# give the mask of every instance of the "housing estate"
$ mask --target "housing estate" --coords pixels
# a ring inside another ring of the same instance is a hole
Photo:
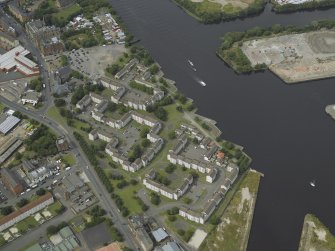
[[[54,202],[54,199],[51,193],[47,193],[36,199],[19,209],[6,216],[2,217],[0,220],[0,231],[2,231],[12,226],[28,217],[33,214],[43,209]]]

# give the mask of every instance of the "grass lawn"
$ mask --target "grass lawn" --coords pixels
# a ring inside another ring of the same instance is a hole
[[[5,107],[5,104],[4,106],[1,102],[0,105],[0,113],[2,113]]]
[[[135,192],[136,192],[141,189],[141,184],[138,184],[134,186],[130,184],[126,187],[122,189],[118,189],[115,185],[116,190],[115,193],[119,195],[123,200],[125,207],[127,207],[131,215],[139,214],[142,213],[142,210],[140,206],[137,201],[133,197]],[[115,182],[115,181],[112,182],[115,184],[119,182],[120,181]]]
[[[245,250],[247,246],[250,230],[255,202],[261,175],[259,173],[248,171],[238,187],[238,189],[221,217],[221,223],[215,230],[210,233],[201,246],[200,249],[205,251],[208,250],[212,250],[219,246],[224,250],[230,251],[239,250]],[[250,198],[246,195],[242,197],[242,194],[249,194]],[[248,199],[242,200],[243,197]]]
[[[71,153],[69,153],[62,156],[62,157],[65,162],[70,166],[72,166],[76,164],[76,160],[73,154]]]
[[[56,202],[48,206],[47,210],[54,216],[55,216],[59,213],[56,212],[62,207],[62,204],[58,201],[56,201]]]
[[[68,20],[68,18],[74,14],[79,12],[81,9],[79,5],[78,4],[74,4],[58,12],[53,14],[53,17],[63,20]]]
[[[39,225],[37,221],[32,217],[34,216],[29,216],[29,217],[21,221],[14,226],[15,227],[22,233],[24,233],[30,229],[31,229]]]
[[[47,112],[47,116],[64,126],[65,124],[66,126],[66,119],[60,115],[58,108],[54,106],[53,106],[49,108]]]

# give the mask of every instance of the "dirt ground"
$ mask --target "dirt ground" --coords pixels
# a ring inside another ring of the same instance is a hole
[[[288,35],[254,40],[243,42],[242,50],[251,62],[254,67],[257,64],[265,63],[270,69],[287,83],[292,83],[304,81],[331,77],[335,76],[335,31],[317,31],[308,33]]]

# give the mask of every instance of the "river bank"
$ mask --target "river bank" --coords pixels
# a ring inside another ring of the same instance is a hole
[[[308,251],[317,250],[330,251],[335,249],[335,237],[321,221],[315,216],[311,214],[307,214],[304,219],[303,227],[298,251]]]
[[[253,170],[249,170],[247,174],[244,178],[225,211],[221,217],[221,222],[214,231],[212,231],[202,244],[200,250],[216,250],[237,251],[235,250],[243,251],[247,249],[247,246],[253,217],[261,175],[261,174]]]

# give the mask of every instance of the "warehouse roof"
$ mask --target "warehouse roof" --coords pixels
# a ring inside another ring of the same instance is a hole
[[[0,117],[0,132],[4,134],[6,134],[16,126],[20,121],[20,119],[12,115],[8,116],[9,117],[4,116]]]

